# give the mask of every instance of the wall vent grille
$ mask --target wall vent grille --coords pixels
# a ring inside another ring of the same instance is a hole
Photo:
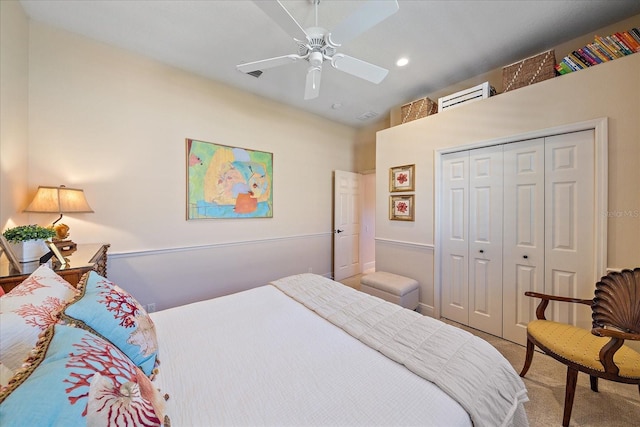
[[[491,90],[488,82],[485,82],[479,85],[438,99],[438,111],[442,112],[452,108],[489,97]]]

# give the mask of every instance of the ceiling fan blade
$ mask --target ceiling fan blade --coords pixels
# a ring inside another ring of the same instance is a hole
[[[358,59],[353,57],[342,54],[335,54],[331,61],[331,65],[335,68],[339,70],[355,76],[369,81],[373,83],[378,84],[385,78],[388,73],[387,69],[378,66]]]
[[[374,0],[370,0],[355,11],[330,32],[330,39],[332,44],[339,46],[366,31],[384,20],[395,13],[399,8],[397,0],[388,1]]]
[[[302,41],[307,40],[307,34],[304,30],[286,9],[278,0],[272,1],[258,0],[254,0],[254,3],[284,30],[284,31],[295,39]]]
[[[294,54],[282,56],[246,63],[240,64],[235,67],[240,71],[247,73],[258,70],[262,70],[266,69],[280,66],[288,64],[295,62],[299,59],[302,59],[302,57]]]
[[[322,66],[310,66],[308,70],[306,78],[304,99],[307,100],[315,98],[319,96]]]

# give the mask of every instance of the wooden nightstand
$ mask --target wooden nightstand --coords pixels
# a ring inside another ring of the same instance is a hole
[[[107,271],[107,251],[111,244],[78,244],[76,250],[72,253],[64,255],[68,262],[65,266],[60,266],[58,262],[53,262],[52,269],[67,281],[75,286],[86,272],[94,270],[103,277],[106,277]],[[18,285],[34,271],[39,266],[38,262],[22,264],[24,270],[21,274],[14,271],[10,271],[10,265],[4,253],[0,257],[0,285],[6,293]]]

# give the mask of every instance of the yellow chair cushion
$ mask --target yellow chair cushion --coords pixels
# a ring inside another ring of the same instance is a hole
[[[610,338],[594,336],[591,331],[569,325],[546,320],[535,320],[528,323],[527,331],[533,338],[559,356],[591,369],[604,372],[604,367],[599,359],[599,352],[604,345],[609,342]],[[614,355],[614,361],[619,368],[619,376],[630,378],[640,378],[640,354],[624,344]]]

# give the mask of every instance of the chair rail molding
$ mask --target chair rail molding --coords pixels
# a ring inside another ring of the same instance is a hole
[[[374,240],[381,243],[395,245],[411,247],[420,248],[429,250],[433,251],[436,247],[432,244],[426,243],[421,243],[392,239],[376,237]]]
[[[325,236],[332,236],[333,232],[324,232],[322,233],[317,233],[277,237],[229,242],[213,243],[201,245],[196,245],[180,247],[153,249],[133,251],[126,251],[113,253],[109,253],[109,257],[115,259],[142,256],[165,254],[180,252],[218,248],[237,246],[280,242],[293,240],[304,239],[317,238]]]

